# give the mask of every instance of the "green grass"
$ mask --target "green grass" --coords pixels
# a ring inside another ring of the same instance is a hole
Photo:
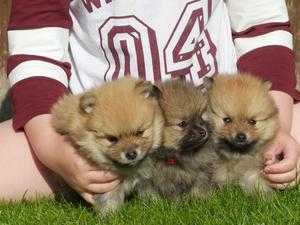
[[[249,197],[244,194],[237,188],[232,187],[216,193],[209,200],[196,200],[186,199],[178,202],[160,201],[147,201],[134,198],[129,202],[117,213],[105,218],[101,218],[96,215],[91,208],[87,207],[83,202],[68,202],[64,200],[57,201],[51,200],[44,200],[36,202],[8,203],[0,203],[0,225],[13,224],[41,224],[39,225],[54,224],[64,225],[83,224],[89,225],[96,224],[114,225],[141,224],[157,225],[194,224],[199,224],[208,225],[217,224],[232,225],[236,224],[241,225],[245,224],[258,225],[285,225],[289,224],[300,225],[300,187],[295,189],[276,193],[271,199],[265,200],[258,198]]]

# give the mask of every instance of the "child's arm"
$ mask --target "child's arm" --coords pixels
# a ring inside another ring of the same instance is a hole
[[[32,147],[36,155],[42,163],[55,172],[63,177],[65,181],[79,193],[86,200],[91,203],[93,203],[93,197],[95,194],[108,192],[117,186],[119,182],[117,175],[107,171],[100,171],[76,153],[76,151],[64,137],[56,133],[50,124],[51,116],[49,115],[40,115],[31,119],[30,121],[26,123],[24,129]]]
[[[266,154],[266,164],[268,165],[265,169],[268,178],[271,183],[289,183],[295,179],[295,175],[291,176],[291,171],[295,172],[297,161],[299,161],[298,150],[299,146],[290,134],[292,116],[293,98],[300,99],[300,95],[295,89],[296,82],[294,56],[292,42],[292,37],[286,5],[284,0],[264,0],[250,1],[228,0],[227,4],[230,16],[233,32],[234,43],[236,47],[238,59],[237,66],[240,71],[252,73],[272,82],[272,91],[270,92],[279,108],[280,115],[281,129],[277,136],[275,143]],[[275,164],[274,158],[282,152],[285,159]],[[274,173],[281,177],[280,181],[273,175],[269,176]]]
[[[268,148],[265,154],[265,164],[266,166],[264,170],[265,174],[265,178],[270,181],[272,187],[281,189],[287,187],[288,185],[292,186],[296,185],[299,181],[299,176],[296,175],[300,172],[300,147],[294,138],[292,138],[290,134],[293,115],[293,99],[287,94],[282,92],[276,91],[271,91],[270,93],[275,100],[277,105],[279,109],[280,120],[281,124],[281,128],[277,135],[276,141],[273,145]],[[279,163],[277,157],[281,154],[283,154],[283,159]]]
[[[291,96],[300,99],[300,94],[295,91],[296,80],[295,73],[295,66],[293,48],[293,37],[290,30],[290,25],[285,0],[264,0],[250,1],[228,0],[227,5],[229,12],[234,42],[236,49],[238,59],[237,66],[239,71],[248,72],[261,77],[272,82],[272,90],[284,92]]]
[[[72,23],[69,13],[69,0],[54,0],[50,1],[40,0],[25,1],[23,0],[13,0],[10,20],[8,30],[9,48],[10,56],[8,60],[8,75],[11,86],[11,93],[14,112],[13,125],[15,130],[24,130],[33,149],[39,160],[43,162],[46,166],[58,173],[76,190],[88,201],[92,203],[92,194],[105,192],[113,188],[118,182],[115,175],[111,174],[105,175],[103,171],[99,171],[88,163],[78,155],[68,142],[65,141],[62,136],[56,134],[50,124],[50,108],[57,100],[61,96],[68,91],[68,79],[70,75],[70,66],[68,60],[69,29]]]
[[[8,77],[10,82],[12,101],[14,110],[13,125],[15,130],[22,130],[24,125],[32,118],[37,115],[49,113],[51,107],[57,100],[61,96],[68,91],[68,79],[70,75],[70,65],[68,60],[69,29],[72,23],[69,13],[69,0],[55,0],[51,1],[35,0],[32,1],[12,0],[11,14],[8,29],[8,39],[10,56],[8,59]]]

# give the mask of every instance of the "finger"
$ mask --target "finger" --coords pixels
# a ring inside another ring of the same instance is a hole
[[[274,173],[272,174],[284,173],[288,172],[294,169],[296,166],[298,156],[297,155],[297,151],[296,151],[290,146],[286,146],[287,149],[290,148],[289,151],[285,151],[283,160],[282,160],[271,165],[266,166],[264,170],[265,173]]]
[[[94,195],[89,193],[83,192],[85,193],[80,193],[80,194],[84,200],[91,204],[94,204],[95,202]]]
[[[296,179],[289,183],[269,183],[269,187],[270,186],[275,189],[282,190],[289,188],[295,187],[299,182],[299,178]]]
[[[283,190],[289,187],[289,183],[270,183],[269,186],[275,189],[282,190]]]
[[[283,146],[280,144],[274,144],[270,146],[269,146],[265,153],[264,152],[265,165],[270,165],[276,162],[276,156],[280,154],[282,151]]]
[[[286,173],[293,170],[295,167],[296,162],[295,161],[294,159],[283,159],[283,160],[271,165],[265,167],[264,172],[267,174],[275,174]]]
[[[274,159],[270,159],[272,160],[268,160],[264,163],[266,167],[267,166],[271,165],[276,161]]]
[[[112,190],[118,186],[120,182],[119,180],[117,180],[107,183],[103,183],[99,184],[95,183],[90,184],[86,187],[86,191],[89,192],[97,194],[100,194],[108,192]]]
[[[87,175],[88,180],[92,183],[108,183],[114,181],[121,178],[120,177],[118,174],[117,174],[113,172],[109,171],[104,171],[106,170],[101,171],[97,170],[99,171],[90,171]]]
[[[295,180],[297,175],[297,171],[294,169],[286,173],[280,174],[264,174],[264,177],[269,181],[272,183],[289,183]]]

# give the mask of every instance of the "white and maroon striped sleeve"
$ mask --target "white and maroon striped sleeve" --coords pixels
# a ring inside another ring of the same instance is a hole
[[[70,65],[68,62],[68,56],[69,28],[73,25],[69,13],[69,0],[33,0],[29,1],[19,0],[12,0],[11,14],[8,29],[9,50],[10,56],[8,59],[8,76],[11,86],[11,94],[14,111],[13,125],[15,130],[19,130],[23,128],[24,124],[36,115],[45,114],[49,113],[51,107],[57,100],[62,95],[68,91],[68,81],[70,74]]]
[[[272,82],[272,89],[282,91],[289,94],[297,100],[300,100],[300,95],[295,89],[296,84],[295,67],[293,48],[293,36],[290,30],[290,25],[285,0],[228,0],[227,5],[229,12],[233,33],[233,37],[238,59],[237,66],[240,72],[250,72]]]

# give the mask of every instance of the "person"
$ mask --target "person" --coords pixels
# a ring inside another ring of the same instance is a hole
[[[53,196],[59,184],[53,178],[52,171],[58,174],[87,201],[92,204],[94,193],[104,193],[116,187],[122,178],[112,172],[99,170],[81,157],[65,138],[57,134],[51,126],[50,108],[60,96],[68,92],[77,94],[103,82],[112,80],[130,74],[155,82],[159,82],[180,76],[199,85],[205,76],[211,76],[220,72],[232,73],[238,70],[252,73],[272,82],[272,88],[270,92],[279,108],[281,127],[275,141],[265,154],[264,176],[274,188],[284,188],[298,184],[300,128],[300,104],[295,104],[300,98],[299,94],[295,89],[295,67],[292,48],[292,36],[286,6],[284,0],[260,0],[254,1],[224,0],[192,0],[188,1],[176,0],[155,1],[121,0],[54,0],[50,1],[40,0],[27,1],[13,0],[8,31],[10,57],[8,59],[8,76],[11,86],[11,94],[14,110],[14,118],[0,124],[0,188],[1,198],[7,200],[34,199],[45,196]]]

